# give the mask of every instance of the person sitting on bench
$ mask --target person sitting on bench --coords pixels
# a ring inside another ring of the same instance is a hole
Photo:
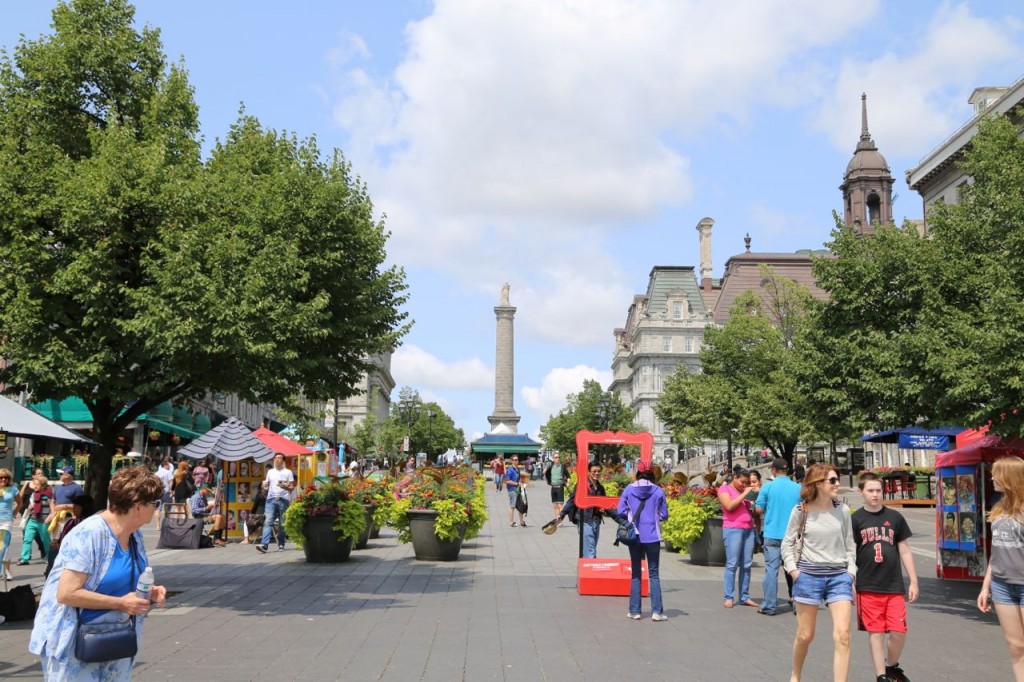
[[[191,499],[190,509],[193,517],[204,520],[204,525],[212,522],[211,534],[215,546],[223,546],[227,544],[223,537],[225,525],[223,515],[211,512],[216,506],[215,502],[207,501],[207,495],[213,491],[208,484],[204,484],[196,492]]]

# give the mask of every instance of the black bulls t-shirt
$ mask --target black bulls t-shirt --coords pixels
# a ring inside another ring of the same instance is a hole
[[[856,586],[858,591],[894,594],[904,594],[904,584],[902,567],[897,543],[909,539],[912,534],[907,523],[901,514],[893,510],[883,507],[879,512],[870,512],[862,508],[852,514],[852,526],[854,538],[857,548],[857,573]]]

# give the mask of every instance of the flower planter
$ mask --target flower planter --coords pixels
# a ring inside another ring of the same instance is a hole
[[[372,515],[374,507],[371,505],[363,505],[366,518],[366,527],[364,530],[356,540],[354,548],[358,550],[365,549],[368,545],[368,541],[371,537],[373,524]]]
[[[726,561],[726,556],[723,535],[723,519],[719,517],[710,517],[706,522],[701,536],[690,545],[689,552],[691,562],[700,565],[724,565]]]
[[[380,529],[381,528],[372,523],[369,538],[372,539],[378,539],[380,536]]]
[[[436,510],[409,510],[407,514],[415,557],[418,560],[441,561],[453,561],[458,559],[465,531],[455,540],[444,540],[438,537],[434,531],[434,526],[437,514]]]
[[[335,563],[348,561],[355,540],[351,537],[341,539],[341,532],[333,529],[334,518],[330,516],[315,516],[307,519],[303,527],[303,533],[305,541],[304,552],[307,561],[313,563]]]
[[[664,547],[666,552],[673,553],[678,553],[681,551],[680,548],[676,547],[668,540],[664,540]]]

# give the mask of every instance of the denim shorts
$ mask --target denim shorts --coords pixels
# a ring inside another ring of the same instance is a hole
[[[518,496],[518,487],[507,487],[507,492],[509,500],[509,507],[515,507],[516,500]]]
[[[804,572],[800,573],[793,585],[792,595],[794,600],[799,603],[817,606],[823,602],[827,604],[840,601],[853,601],[853,577],[845,571],[841,574],[826,576],[812,575]]]
[[[1024,609],[1024,585],[1007,583],[997,579],[993,578],[990,585],[991,596],[994,603],[1012,605],[1018,606]]]

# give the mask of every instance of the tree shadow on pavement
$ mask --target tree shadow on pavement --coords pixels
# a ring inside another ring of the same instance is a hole
[[[993,613],[986,614],[979,611],[976,604],[977,597],[980,590],[980,583],[949,580],[941,580],[937,578],[919,578],[919,598],[910,608],[915,609],[920,609],[942,614],[961,617],[981,622],[994,623],[996,618]]]

